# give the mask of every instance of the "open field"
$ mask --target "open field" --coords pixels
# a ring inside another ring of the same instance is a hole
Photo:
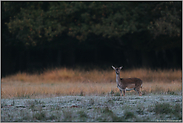
[[[115,77],[116,75],[113,69],[111,67],[111,70],[100,70],[96,69],[90,70],[86,70],[79,68],[74,70],[72,69],[64,68],[60,68],[60,69],[46,70],[42,73],[36,74],[19,73],[5,77],[2,78],[3,83],[4,82],[11,81],[34,82],[36,82],[40,83],[45,82],[43,83],[62,82],[105,82],[103,83],[109,82],[113,82],[115,81]],[[126,70],[122,69],[120,73],[121,78],[125,78],[134,77],[140,78],[144,81],[149,82],[155,82],[159,81],[168,82],[177,81],[181,82],[182,78],[182,70],[171,70],[173,69],[167,70],[160,70],[142,69],[138,69]]]
[[[61,69],[47,70],[41,74],[36,74],[18,73],[14,75],[8,76],[1,79],[2,90],[1,91],[1,98],[11,98],[15,97],[24,98],[40,98],[60,96],[67,95],[94,95],[101,96],[109,94],[119,95],[119,91],[117,88],[115,80],[115,73],[113,69],[107,71],[101,70],[92,70],[88,71],[80,70],[79,69],[75,70],[63,68]],[[120,76],[123,77],[137,77],[143,79],[143,86],[142,90],[144,96],[150,93],[159,94],[171,94],[173,95],[180,94],[182,89],[182,70],[158,70],[156,71],[144,69],[135,69],[133,70],[126,70],[128,71],[122,70]],[[127,93],[127,95],[133,95],[137,93],[133,91]]]
[[[65,82],[67,83],[30,83],[14,81],[15,82],[10,82],[2,83],[1,97],[4,98],[12,98],[16,97],[21,98],[44,98],[48,97],[65,96],[70,95],[77,96],[81,95],[82,96],[88,96],[93,95],[100,96],[104,96],[109,94],[118,95],[120,94],[115,82],[107,83],[82,83],[77,82],[73,83]],[[155,82],[157,83],[151,83],[145,82],[142,89],[143,95],[147,95],[152,93],[155,94],[161,94],[176,95],[180,95],[181,93],[182,86],[180,82],[168,83],[161,83]],[[127,96],[130,95],[139,95],[134,91],[132,91],[128,92],[127,90]]]
[[[51,98],[39,99],[1,99],[1,120],[7,122],[11,121],[38,122],[44,121],[45,122],[53,122],[76,121],[83,122],[81,121],[92,122],[102,122],[106,121],[110,122],[115,121],[113,122],[126,121],[142,121],[140,122],[147,121],[169,121],[174,122],[176,121],[181,122],[182,118],[182,95],[154,95],[152,94],[148,96],[137,96],[131,95],[123,97],[117,96],[110,96],[112,95],[106,96],[64,96]]]
[[[134,91],[128,91],[125,97],[121,97],[115,81],[115,73],[112,69],[107,71],[101,70],[92,70],[88,71],[76,69],[78,70],[67,69],[62,69],[48,70],[40,74],[35,74],[19,73],[9,76],[1,78],[1,120],[6,122],[13,121],[31,121],[44,121],[48,122],[61,121],[83,121],[92,122],[96,121],[100,122],[109,121],[157,121],[161,120],[170,121],[177,121],[181,122],[182,116],[182,70],[159,70],[155,71],[144,69],[137,69],[125,71],[121,70],[121,77],[137,77],[143,80],[142,96],[140,96]]]

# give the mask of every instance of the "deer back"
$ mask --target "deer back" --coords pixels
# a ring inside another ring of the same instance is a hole
[[[123,85],[127,85],[131,84],[140,85],[142,84],[142,80],[138,78],[120,78],[120,83]]]

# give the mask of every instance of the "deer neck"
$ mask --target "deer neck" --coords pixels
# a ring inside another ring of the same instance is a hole
[[[120,74],[116,74],[116,83],[119,84],[120,82]]]

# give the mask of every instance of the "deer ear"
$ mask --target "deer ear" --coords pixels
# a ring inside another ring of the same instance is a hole
[[[112,67],[115,71],[115,67],[113,66]]]
[[[119,69],[121,70],[123,67],[122,65]]]

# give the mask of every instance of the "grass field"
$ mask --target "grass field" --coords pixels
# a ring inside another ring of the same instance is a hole
[[[10,122],[14,121],[23,122],[58,122],[73,121],[84,122],[82,121],[91,122],[114,122],[129,121],[152,122],[161,121],[182,122],[182,70],[159,70],[155,71],[147,69],[122,70],[120,75],[124,78],[133,77],[137,77],[143,80],[142,96],[140,96],[134,91],[127,92],[125,97],[121,97],[115,81],[115,71],[111,69],[106,71],[102,70],[92,70],[88,71],[79,69],[74,70],[65,68],[61,68],[59,69],[47,70],[41,74],[18,73],[10,76],[3,77],[1,80],[1,122]]]
[[[155,122],[159,121],[172,122],[182,122],[182,97],[179,95],[160,95],[138,96],[133,95],[122,97],[118,96],[114,96],[108,95],[110,96],[65,96],[48,98],[40,99],[1,99],[1,121],[4,122],[64,122],[107,122],[122,122],[126,121],[127,122],[131,121],[136,122]]]
[[[19,73],[9,76],[3,77],[1,80],[2,89],[1,90],[1,98],[12,98],[16,97],[21,98],[38,98],[51,97],[67,95],[96,95],[100,96],[110,94],[119,95],[119,91],[117,88],[115,80],[115,73],[113,69],[107,71],[101,70],[96,70],[96,69],[88,71],[80,69],[76,69],[76,70],[64,68],[59,69],[47,70],[41,74],[36,74]],[[158,70],[154,71],[149,69],[134,69],[132,70],[121,70],[120,76],[124,78],[133,77],[141,78],[143,81],[143,86],[142,90],[144,96],[150,93],[159,94],[180,94],[182,89],[182,70]],[[127,93],[127,95],[133,95],[137,93],[133,91]]]

